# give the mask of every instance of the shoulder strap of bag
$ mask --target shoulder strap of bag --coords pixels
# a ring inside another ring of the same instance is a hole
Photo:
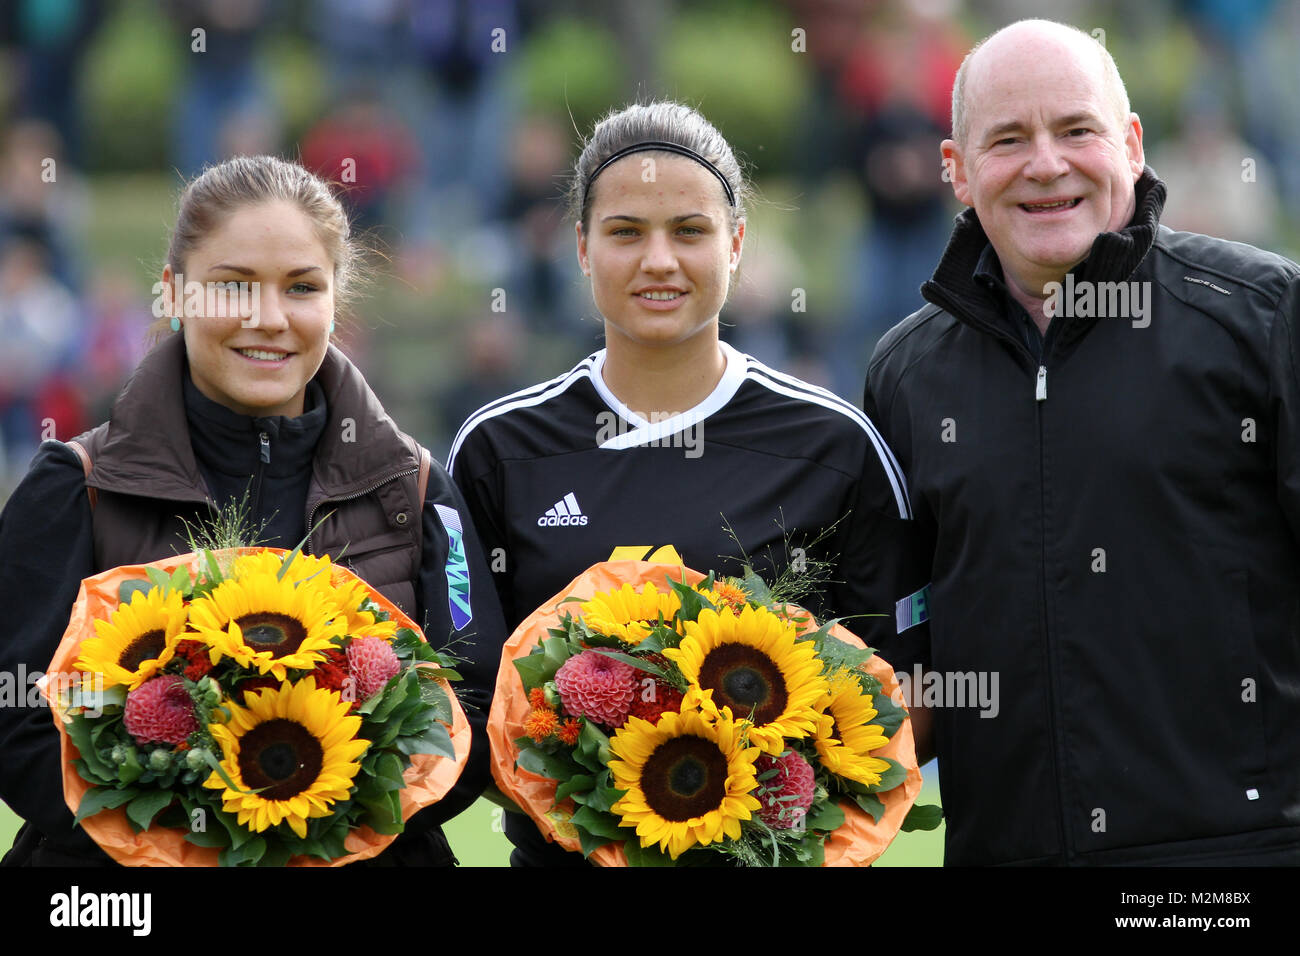
[[[75,452],[81,462],[87,482],[90,476],[92,468],[92,462],[88,452],[80,443],[73,439],[64,443]],[[86,489],[88,498],[93,512],[97,503],[97,489],[87,484]]]

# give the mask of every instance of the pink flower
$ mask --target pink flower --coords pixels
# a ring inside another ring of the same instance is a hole
[[[756,795],[762,805],[757,816],[772,829],[787,829],[795,826],[813,804],[815,785],[813,767],[798,753],[792,751],[783,756],[775,757],[765,754],[760,756],[755,763],[756,777],[776,768],[779,773],[764,781]]]
[[[555,676],[555,683],[567,712],[572,715],[586,717],[613,728],[621,727],[627,719],[635,691],[635,668],[591,649],[571,658],[560,667]]]
[[[199,728],[193,709],[193,703],[185,687],[183,678],[177,675],[162,675],[149,680],[128,694],[124,711],[124,723],[127,730],[140,744],[155,741],[176,746],[185,742],[191,733]]]
[[[350,674],[355,682],[356,701],[363,702],[382,689],[400,669],[400,662],[388,642],[379,637],[366,637],[352,640],[347,649],[347,661]]]

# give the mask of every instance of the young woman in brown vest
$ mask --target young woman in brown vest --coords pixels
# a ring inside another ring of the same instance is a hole
[[[306,537],[308,551],[339,558],[418,621],[435,647],[457,637],[474,686],[490,686],[504,629],[497,600],[464,501],[444,471],[390,419],[360,373],[330,341],[336,309],[348,296],[357,252],[346,214],[326,184],[298,165],[267,157],[239,157],[208,169],[185,188],[160,283],[154,287],[168,332],[139,366],[122,392],[108,422],[67,444],[47,440],[0,517],[0,600],[10,609],[8,630],[0,641],[0,667],[11,673],[43,671],[63,633],[81,578],[115,566],[152,561],[188,550],[184,523],[205,519],[247,496],[252,528],[259,544],[291,548]],[[27,821],[5,863],[43,865],[107,863],[108,859],[77,826],[62,799],[58,737],[45,708],[0,708],[0,796]],[[375,862],[431,865],[455,862],[438,824],[468,806],[487,782],[483,700],[465,700],[475,739],[471,760],[455,791],[408,822],[408,830]],[[470,579],[469,592],[451,586],[464,572]]]

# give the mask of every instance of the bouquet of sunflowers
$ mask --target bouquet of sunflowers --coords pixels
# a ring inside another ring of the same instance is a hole
[[[865,865],[875,860],[900,829],[930,829],[940,821],[939,807],[912,807],[921,785],[912,740],[892,669],[839,624],[818,625],[805,610],[777,601],[756,574],[727,580],[638,561],[598,564],[521,625],[505,649],[489,726],[496,782],[552,839],[602,865]]]
[[[403,830],[405,819],[451,790],[469,755],[469,725],[445,679],[458,677],[449,659],[430,649],[411,619],[352,573],[321,558],[275,549],[236,549],[193,553],[147,565],[114,569],[84,581],[67,631],[48,673],[80,672],[79,686],[50,693],[63,748],[65,797],[83,827],[118,862],[139,865],[331,865],[375,856]]]

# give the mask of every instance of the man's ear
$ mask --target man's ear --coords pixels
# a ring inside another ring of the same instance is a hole
[[[973,206],[965,170],[962,150],[954,140],[946,139],[941,142],[941,152],[944,178],[951,183],[956,198],[965,205]]]
[[[587,252],[587,248],[586,237],[583,230],[581,221],[575,224],[577,243],[577,255],[581,270],[585,275],[590,276],[590,270]]]
[[[1125,143],[1126,153],[1135,182],[1140,177],[1145,166],[1144,152],[1142,141],[1143,130],[1140,119],[1136,113],[1130,113],[1125,131]]]

